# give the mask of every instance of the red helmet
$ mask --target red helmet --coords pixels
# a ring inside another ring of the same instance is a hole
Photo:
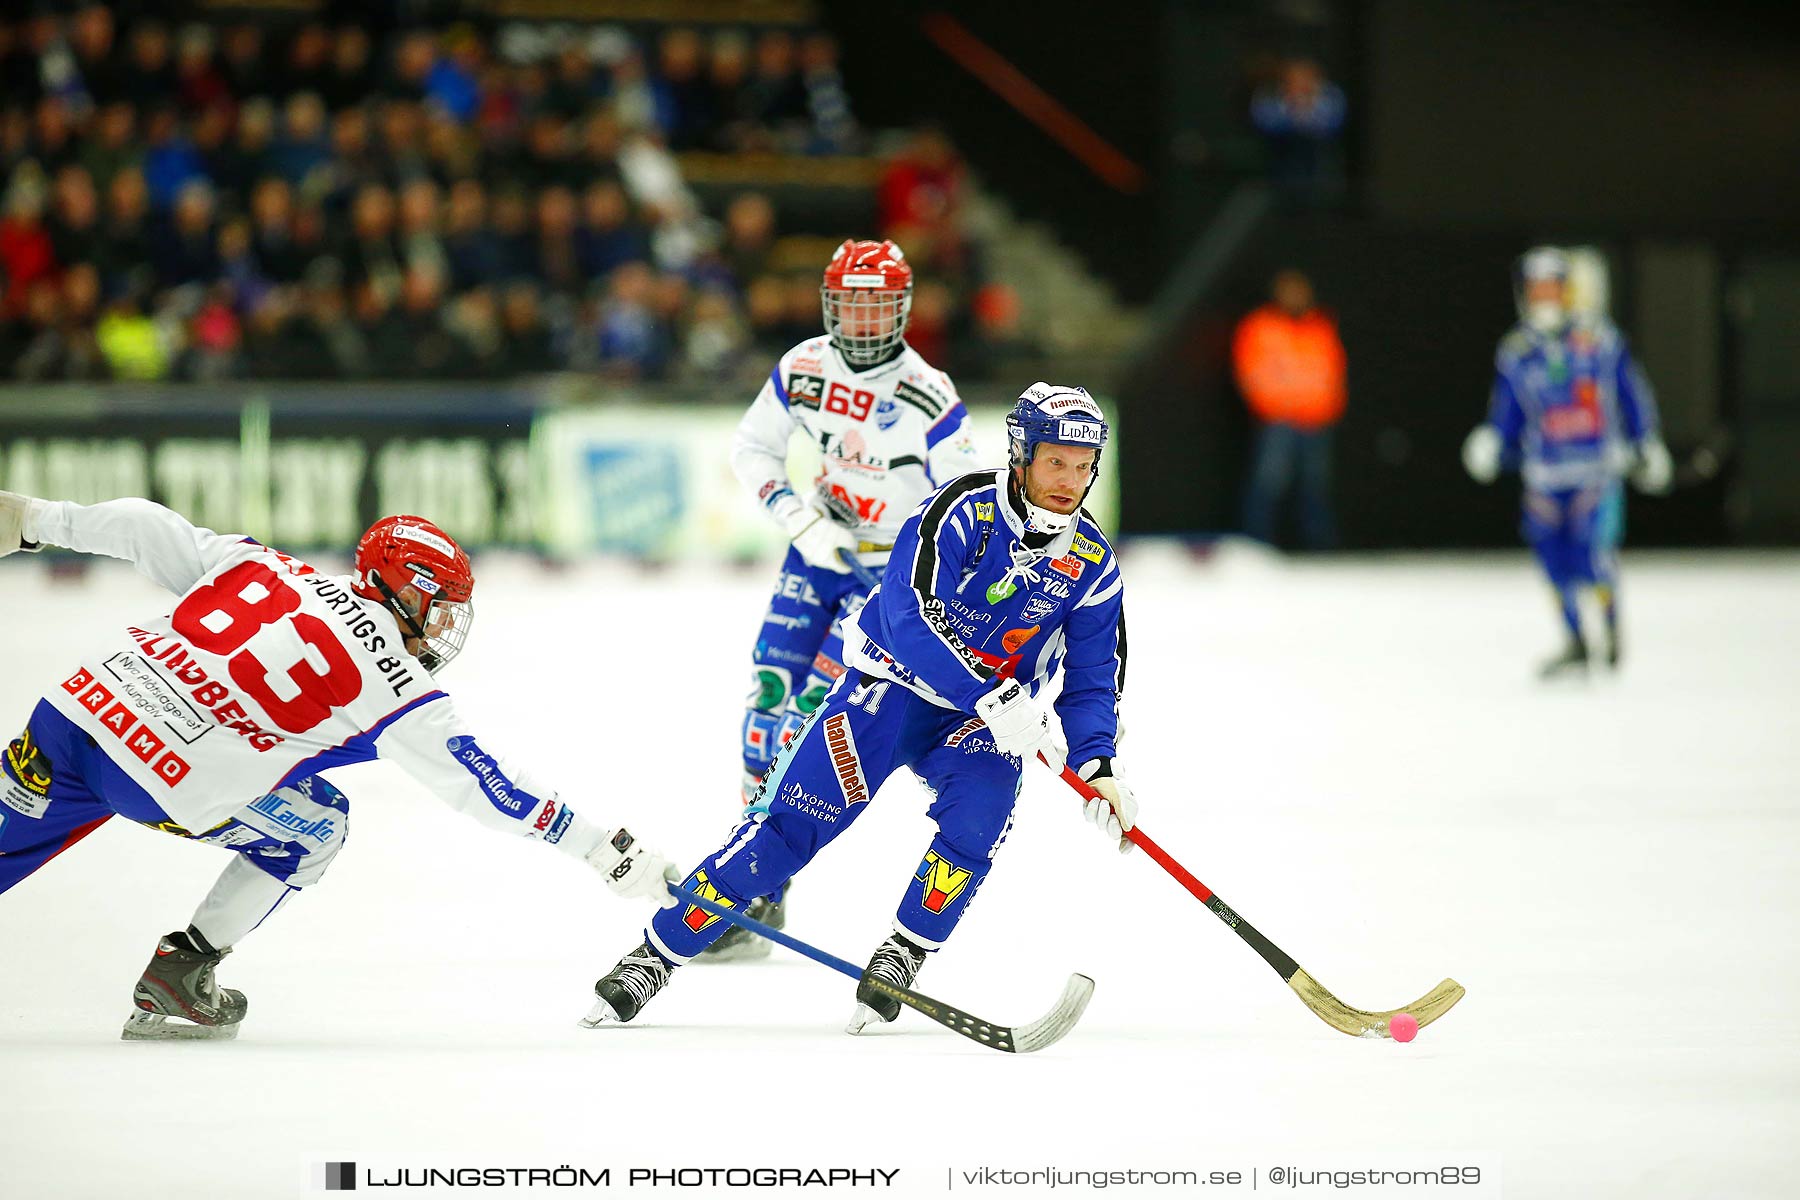
[[[825,330],[846,361],[856,366],[868,366],[882,361],[901,345],[912,301],[913,273],[900,248],[891,241],[844,241],[824,271],[821,295]]]
[[[422,643],[415,652],[426,669],[435,673],[459,653],[472,627],[473,570],[468,555],[442,528],[420,516],[396,515],[378,521],[361,537],[355,552],[355,591],[365,598],[378,601],[395,614],[409,640]]]

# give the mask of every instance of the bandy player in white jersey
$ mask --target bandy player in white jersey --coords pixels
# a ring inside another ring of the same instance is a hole
[[[473,573],[468,557],[442,529],[419,517],[391,516],[372,526],[356,547],[354,576],[330,577],[244,536],[219,536],[148,500],[127,499],[83,507],[0,492],[0,556],[47,545],[121,558],[180,598],[169,613],[119,629],[50,688],[0,763],[0,894],[116,814],[163,831],[236,852],[184,931],[165,935],[134,991],[135,1010],[123,1030],[127,1039],[233,1037],[248,1007],[241,992],[217,987],[213,970],[222,957],[297,890],[317,881],[347,837],[348,801],[319,771],[377,757],[395,761],[446,803],[495,829],[540,840],[599,870],[616,893],[674,903],[663,883],[674,869],[623,830],[604,830],[576,813],[556,791],[472,733],[434,679],[465,643],[472,620]]]
[[[821,293],[824,334],[793,347],[782,356],[738,426],[731,456],[735,475],[791,540],[753,651],[753,688],[747,700],[742,738],[744,803],[752,803],[777,749],[793,736],[844,670],[840,621],[862,605],[870,589],[852,574],[842,555],[851,554],[878,577],[904,518],[939,486],[979,467],[965,410],[949,377],[933,367],[903,341],[914,287],[912,269],[895,243],[846,240],[824,271]],[[811,484],[797,490],[786,469],[790,438],[797,430],[821,452],[822,468]],[[708,952],[713,959],[767,955],[770,943],[734,928]],[[753,902],[751,913],[779,927],[786,917],[778,897]]]

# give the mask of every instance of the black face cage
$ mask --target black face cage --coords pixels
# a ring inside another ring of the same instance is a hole
[[[902,342],[912,303],[912,288],[909,284],[903,289],[834,288],[828,285],[820,286],[824,329],[847,362],[857,365],[871,365],[888,357]],[[843,332],[846,323],[865,329],[887,327],[883,332],[853,335]]]

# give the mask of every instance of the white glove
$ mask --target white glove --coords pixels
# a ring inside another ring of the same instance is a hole
[[[24,523],[31,501],[30,497],[6,491],[0,491],[0,558],[20,550],[34,551],[39,548],[37,544],[26,542],[24,538]]]
[[[666,883],[678,883],[683,876],[666,858],[640,844],[624,827],[606,834],[602,843],[586,856],[586,861],[604,876],[609,889],[622,898],[650,898],[665,908],[675,906],[679,901],[666,887]]]
[[[1673,462],[1667,447],[1659,437],[1652,435],[1638,443],[1638,463],[1633,473],[1633,482],[1642,492],[1658,494],[1668,491],[1673,477]]]
[[[839,554],[839,549],[847,549],[854,553],[859,545],[854,533],[811,505],[804,505],[786,518],[784,524],[789,538],[806,563],[814,567],[847,574],[850,570]]]
[[[1078,773],[1101,797],[1087,801],[1084,809],[1087,819],[1107,837],[1116,842],[1120,853],[1129,853],[1134,844],[1124,834],[1135,825],[1138,806],[1134,793],[1123,778],[1113,774],[1111,759],[1096,758],[1085,764]]]
[[[1065,753],[1051,732],[1047,712],[1016,679],[1008,679],[999,687],[978,699],[975,704],[975,712],[986,723],[997,749],[1004,753],[1018,755],[1024,761],[1041,752],[1054,772],[1062,769]]]
[[[1500,433],[1492,424],[1483,423],[1472,430],[1463,443],[1461,454],[1465,470],[1475,481],[1484,484],[1492,483],[1499,476],[1503,446]]]

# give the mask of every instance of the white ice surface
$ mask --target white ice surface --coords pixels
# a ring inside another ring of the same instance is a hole
[[[1412,1168],[1478,1161],[1515,1197],[1782,1197],[1800,1194],[1800,855],[1800,560],[1792,556],[1627,556],[1628,666],[1588,685],[1539,686],[1530,665],[1557,641],[1548,603],[1523,555],[1291,565],[1233,550],[1204,565],[1152,548],[1126,557],[1131,654],[1125,751],[1147,831],[1349,1004],[1399,1006],[1452,974],[1470,995],[1411,1045],[1348,1039],[1315,1020],[1257,957],[1146,858],[1105,852],[1058,783],[1031,773],[1012,837],[961,930],[919,981],[928,992],[1004,1023],[1036,1017],[1077,969],[1099,981],[1089,1014],[1069,1039],[1036,1056],[992,1053],[911,1014],[875,1038],[845,1038],[851,981],[781,950],[766,964],[685,969],[634,1026],[580,1031],[594,979],[634,942],[643,916],[562,855],[461,820],[383,764],[338,773],[352,800],[352,839],[326,879],[240,946],[220,973],[252,1001],[241,1039],[224,1045],[120,1044],[130,987],[160,932],[182,926],[225,858],[117,820],[3,897],[0,927],[0,1196],[315,1196],[314,1163],[612,1168],[771,1165],[901,1168],[896,1194],[1035,1195],[1033,1189],[968,1187],[952,1169],[1258,1169],[1280,1163]],[[488,743],[534,754],[589,816],[628,824],[687,865],[717,844],[734,813],[739,710],[766,574],[650,573],[599,563],[560,572],[484,559],[474,642],[444,679]],[[111,563],[70,581],[18,557],[1,565],[0,742],[15,737],[35,699],[98,634],[164,603],[152,586]],[[901,776],[799,880],[789,931],[859,963],[878,941],[930,834],[917,784]],[[1418,1187],[1339,1195],[1454,1195]]]

